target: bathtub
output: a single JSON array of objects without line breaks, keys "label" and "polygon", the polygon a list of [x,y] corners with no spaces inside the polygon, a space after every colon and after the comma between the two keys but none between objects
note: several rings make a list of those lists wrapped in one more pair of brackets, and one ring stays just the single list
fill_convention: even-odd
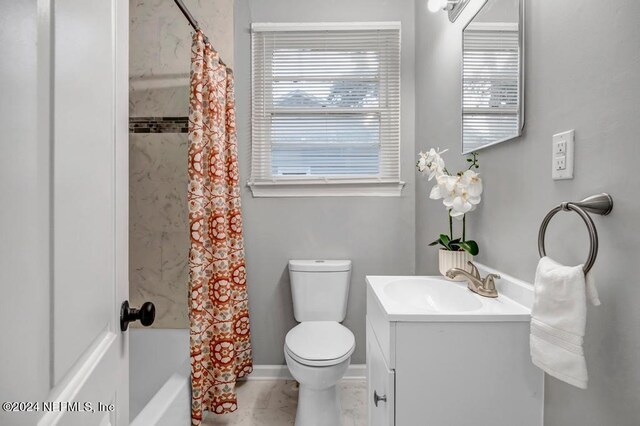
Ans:
[{"label": "bathtub", "polygon": [[130,384],[130,412],[131,426],[189,426],[191,418],[190,403],[189,331],[185,329],[145,329],[131,328],[130,333],[130,368],[129,372]]}]

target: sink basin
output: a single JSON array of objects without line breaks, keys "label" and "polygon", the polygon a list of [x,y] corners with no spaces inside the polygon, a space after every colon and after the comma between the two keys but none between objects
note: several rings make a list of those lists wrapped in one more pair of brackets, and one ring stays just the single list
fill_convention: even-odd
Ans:
[{"label": "sink basin", "polygon": [[408,277],[394,280],[389,282],[384,286],[383,291],[388,298],[396,302],[416,309],[442,313],[463,312],[475,311],[481,309],[483,305],[478,296],[467,289],[465,285],[436,278],[426,277]]},{"label": "sink basin", "polygon": [[[381,307],[387,321],[467,322],[472,321],[482,322],[493,321],[530,321],[530,309],[511,299],[501,292],[497,298],[488,298],[479,296],[468,289],[466,282],[450,281],[440,276],[366,276],[368,300],[375,301]],[[514,284],[514,291],[526,291],[531,293],[530,299],[533,300],[532,290],[526,288],[519,284]]]}]

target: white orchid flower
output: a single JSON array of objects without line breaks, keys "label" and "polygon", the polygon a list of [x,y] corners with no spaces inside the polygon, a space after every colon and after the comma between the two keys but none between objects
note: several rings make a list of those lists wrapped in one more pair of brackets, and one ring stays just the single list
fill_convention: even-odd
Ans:
[{"label": "white orchid flower", "polygon": [[444,180],[448,177],[445,175],[441,175],[436,178],[436,183],[432,188],[429,197],[430,199],[437,200],[444,198],[445,194],[446,194],[446,190],[444,188],[445,184]]},{"label": "white orchid flower", "polygon": [[422,173],[426,169],[427,165],[426,159],[426,155],[424,152],[420,152],[419,154],[419,158],[417,163],[417,167],[418,171]]},{"label": "white orchid flower", "polygon": [[[450,239],[456,243],[451,243],[442,237],[431,245],[439,243],[445,246],[446,250],[458,250],[462,249],[474,255],[478,254],[478,248],[476,242],[472,240],[466,240],[465,228],[466,224],[464,220],[466,213],[473,211],[481,201],[481,196],[483,192],[483,183],[478,173],[474,172],[472,168],[478,168],[477,153],[472,153],[472,157],[466,160],[471,163],[468,169],[460,172],[452,176],[446,168],[441,155],[448,150],[431,149],[427,152],[420,152],[416,166],[419,172],[428,175],[428,180],[436,179],[435,185],[431,189],[429,199],[441,200],[447,210],[450,228]],[[462,220],[462,237],[454,240],[452,218]],[[461,244],[460,240],[464,240],[465,244]]]},{"label": "white orchid flower", "polygon": [[444,174],[445,163],[441,156],[446,150],[441,151],[432,148],[426,153],[420,151],[417,167],[419,171],[424,173],[428,171],[428,179],[429,181],[436,177]]},{"label": "white orchid flower", "polygon": [[436,177],[444,174],[445,163],[441,156],[444,153],[448,150],[441,151],[431,148],[427,156],[427,166],[429,170],[429,174],[428,179],[429,181]]},{"label": "white orchid flower", "polygon": [[454,190],[457,177],[447,175],[443,174],[436,177],[436,183],[433,187],[430,194],[430,198],[436,200],[445,198],[449,196]]},{"label": "white orchid flower", "polygon": [[462,182],[466,187],[469,193],[473,197],[480,197],[483,191],[483,185],[482,180],[479,176],[479,174],[471,170],[467,170],[462,174],[461,179]]},{"label": "white orchid flower", "polygon": [[465,214],[475,209],[475,206],[480,203],[481,197],[472,194],[469,189],[469,185],[466,184],[465,179],[461,176],[456,186],[455,195],[451,204],[451,216],[461,220]]}]

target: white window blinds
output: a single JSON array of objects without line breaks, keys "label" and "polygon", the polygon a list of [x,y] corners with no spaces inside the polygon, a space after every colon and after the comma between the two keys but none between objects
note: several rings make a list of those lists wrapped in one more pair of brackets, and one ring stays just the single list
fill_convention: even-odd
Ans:
[{"label": "white window blinds", "polygon": [[517,24],[503,23],[473,23],[464,31],[463,74],[463,124],[465,147],[468,143],[471,148],[511,137],[518,133],[519,123],[518,98],[519,84],[519,48]]},{"label": "white window blinds", "polygon": [[400,23],[371,23],[367,24],[252,24],[252,158],[251,185],[297,184],[311,183],[400,182]]}]

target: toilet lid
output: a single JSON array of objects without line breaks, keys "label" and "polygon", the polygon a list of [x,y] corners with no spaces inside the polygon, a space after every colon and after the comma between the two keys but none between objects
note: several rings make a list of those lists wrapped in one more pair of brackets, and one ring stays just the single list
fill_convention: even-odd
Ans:
[{"label": "toilet lid", "polygon": [[300,360],[315,361],[325,361],[336,360],[351,355],[355,347],[355,337],[351,331],[337,322],[331,321],[307,321],[299,324],[288,332],[285,339],[285,344],[287,349],[291,355]]}]

